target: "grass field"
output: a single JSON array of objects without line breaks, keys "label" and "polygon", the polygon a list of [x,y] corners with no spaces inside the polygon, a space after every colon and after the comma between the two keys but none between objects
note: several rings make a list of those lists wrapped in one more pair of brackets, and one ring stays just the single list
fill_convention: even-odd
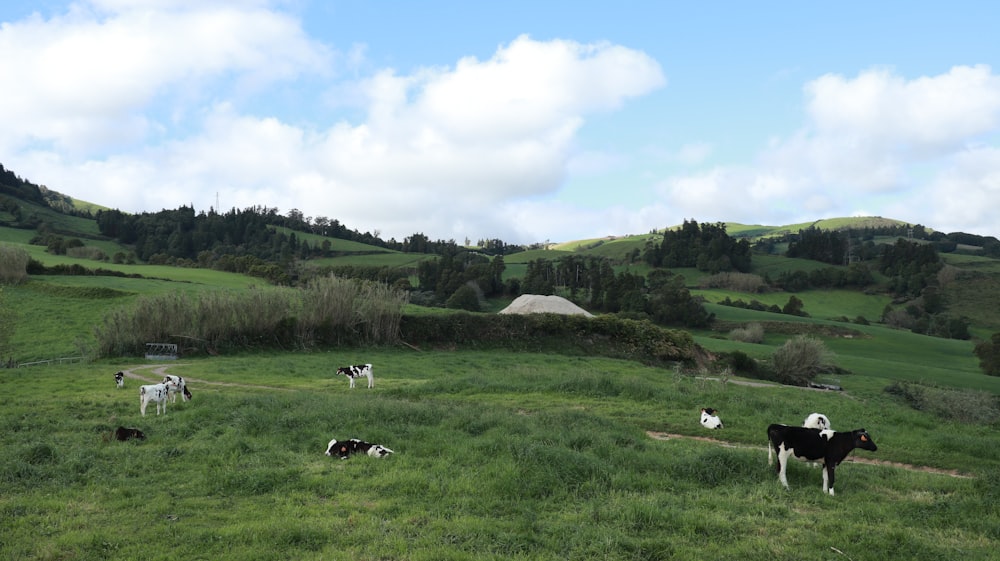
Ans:
[{"label": "grass field", "polygon": [[[993,428],[943,422],[898,404],[869,380],[848,393],[725,384],[616,360],[537,354],[344,349],[321,353],[241,356],[177,361],[166,368],[189,379],[193,401],[169,405],[167,415],[138,415],[137,380],[129,379],[124,390],[115,389],[111,374],[122,367],[152,380],[161,374],[146,363],[125,361],[0,371],[3,456],[0,460],[0,556],[6,559],[211,559],[216,560],[309,559],[762,559],[994,559],[999,542],[1000,434]],[[789,467],[790,490],[782,489],[766,459],[764,429],[772,421],[797,423],[814,409],[828,414],[837,429],[867,428],[879,446],[878,452],[857,452],[837,470],[836,497],[821,494],[819,470],[797,463]],[[358,456],[344,461],[323,456],[328,439],[351,437],[381,443],[396,452],[384,461]],[[331,374],[335,366],[364,360],[375,364],[375,389],[352,389]],[[697,423],[698,410],[705,405],[720,409],[727,428],[709,433]],[[124,443],[105,438],[118,425],[142,428],[148,440]],[[875,459],[957,471],[967,477],[860,462]]]},{"label": "grass field", "polygon": [[[340,348],[306,353],[265,353],[203,358],[185,357],[164,367],[188,379],[194,401],[169,405],[167,415],[140,417],[136,378],[117,391],[111,375],[123,368],[152,381],[163,376],[142,358],[0,370],[0,559],[147,560],[359,559],[364,560],[732,559],[773,560],[828,559],[993,560],[1000,544],[1000,422],[994,415],[1000,379],[981,375],[969,341],[951,341],[829,319],[874,314],[886,301],[880,296],[810,291],[797,294],[812,317],[802,318],[707,304],[720,320],[779,322],[760,345],[730,341],[725,332],[695,331],[695,341],[712,352],[739,350],[764,360],[799,329],[816,334],[835,354],[839,393],[721,379],[605,358],[491,351]],[[34,277],[26,284],[4,287],[4,296],[18,316],[11,349],[19,361],[84,353],[106,312],[146,295],[175,291],[238,290],[261,281],[214,271],[120,265],[151,278]],[[811,411],[825,412],[838,430],[868,428],[880,450],[856,453],[837,469],[836,497],[821,494],[821,472],[797,462],[789,467],[790,490],[783,490],[766,460],[765,429],[770,422],[797,424]],[[948,389],[940,401],[987,415],[968,422],[913,408],[886,389],[901,381]],[[342,461],[322,455],[328,440],[352,437],[380,443],[397,452],[384,461],[361,456]],[[349,390],[347,380],[332,376],[336,367],[361,361],[375,364],[375,388]],[[726,428],[709,433],[698,424],[698,410],[707,406],[720,409]],[[116,442],[106,437],[118,425],[141,428],[149,437],[143,442]],[[714,302],[730,294],[723,291],[696,291]],[[446,313],[409,306],[406,313]]]}]

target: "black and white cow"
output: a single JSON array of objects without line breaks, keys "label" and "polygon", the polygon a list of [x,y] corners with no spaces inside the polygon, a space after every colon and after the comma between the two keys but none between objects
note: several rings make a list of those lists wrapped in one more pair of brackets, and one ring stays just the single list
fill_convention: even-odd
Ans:
[{"label": "black and white cow", "polygon": [[876,451],[877,447],[865,429],[861,428],[848,432],[839,432],[778,424],[771,424],[767,430],[769,444],[768,464],[772,464],[774,453],[779,461],[775,467],[780,481],[785,488],[789,488],[786,475],[788,459],[793,456],[798,459],[823,462],[823,492],[834,496],[834,470],[855,448]]},{"label": "black and white cow", "polygon": [[805,419],[802,426],[804,427],[822,430],[833,430],[828,417],[820,413],[812,413]]},{"label": "black and white cow", "polygon": [[372,364],[366,364],[362,365],[355,365],[338,368],[336,375],[346,375],[350,381],[350,388],[355,388],[355,379],[363,377],[367,377],[368,381],[368,389],[372,388],[374,384],[373,379],[373,375]]},{"label": "black and white cow", "polygon": [[701,408],[701,417],[700,422],[705,428],[712,429],[719,429],[723,428],[723,424],[717,413],[719,412],[712,408]]},{"label": "black and white cow", "polygon": [[142,431],[136,428],[127,428],[119,425],[115,433],[115,438],[119,441],[126,441],[132,439],[145,440],[146,437]]},{"label": "black and white cow", "polygon": [[331,440],[328,444],[325,455],[330,456],[336,456],[342,459],[346,459],[356,453],[363,453],[376,458],[383,458],[395,452],[390,449],[382,445],[369,443],[355,438],[345,441]]},{"label": "black and white cow", "polygon": [[142,416],[145,416],[147,405],[151,402],[156,402],[156,413],[158,416],[162,405],[163,414],[166,414],[166,406],[170,384],[160,383],[159,384],[145,385],[140,386],[140,411]]},{"label": "black and white cow", "polygon": [[183,401],[189,401],[192,397],[191,392],[189,391],[183,378],[179,376],[171,375],[166,375],[161,383],[168,384],[168,393],[172,403],[176,403],[177,393],[181,393]]},{"label": "black and white cow", "polygon": [[123,371],[118,371],[114,376],[117,388],[120,389],[124,387],[124,378],[125,376]]}]

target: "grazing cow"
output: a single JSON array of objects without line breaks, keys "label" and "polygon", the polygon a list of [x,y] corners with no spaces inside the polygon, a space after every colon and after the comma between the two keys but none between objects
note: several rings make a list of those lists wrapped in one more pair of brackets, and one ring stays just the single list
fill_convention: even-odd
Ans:
[{"label": "grazing cow", "polygon": [[786,475],[787,464],[790,457],[812,461],[821,461],[823,465],[823,492],[834,496],[834,470],[856,447],[875,452],[877,447],[864,428],[846,432],[839,432],[776,424],[768,426],[767,432],[770,445],[768,458],[769,466],[773,458],[772,454],[777,454],[778,463],[775,469],[784,488],[789,488]]},{"label": "grazing cow", "polygon": [[176,403],[177,395],[178,391],[182,394],[182,398],[185,402],[191,399],[191,393],[187,388],[185,381],[182,377],[173,375],[166,375],[161,383],[168,384],[169,393],[172,403]]},{"label": "grazing cow", "polygon": [[701,408],[701,423],[705,428],[712,429],[719,429],[723,428],[723,423],[717,414],[717,410],[710,408]]},{"label": "grazing cow", "polygon": [[119,389],[123,388],[124,384],[124,371],[118,371],[114,376],[117,388]]},{"label": "grazing cow", "polygon": [[166,406],[169,390],[169,386],[174,384],[158,383],[160,384],[146,385],[140,386],[140,409],[142,416],[145,416],[147,405],[151,401],[156,403],[157,411],[158,416],[162,405],[164,415],[166,412]]},{"label": "grazing cow", "polygon": [[136,428],[127,428],[119,425],[115,433],[115,438],[119,441],[126,441],[130,439],[134,439],[145,440],[146,437],[142,431]]},{"label": "grazing cow", "polygon": [[336,375],[344,375],[348,377],[350,381],[350,388],[355,388],[355,379],[363,377],[367,377],[368,381],[368,389],[372,388],[374,384],[373,379],[373,372],[371,364],[366,364],[362,365],[355,365],[338,368]]},{"label": "grazing cow", "polygon": [[364,453],[372,457],[379,458],[383,458],[395,452],[390,449],[382,445],[369,443],[355,438],[345,441],[338,441],[334,439],[329,442],[325,454],[330,457],[335,455],[341,459],[346,459],[351,455],[357,453]]}]

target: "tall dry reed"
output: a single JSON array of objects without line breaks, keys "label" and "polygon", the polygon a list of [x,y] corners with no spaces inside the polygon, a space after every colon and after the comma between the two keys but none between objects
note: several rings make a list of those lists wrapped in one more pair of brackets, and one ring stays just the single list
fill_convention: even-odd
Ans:
[{"label": "tall dry reed", "polygon": [[219,291],[196,293],[173,292],[138,299],[133,306],[112,311],[95,330],[97,345],[96,353],[99,357],[142,354],[147,342],[176,343],[187,352],[214,352],[222,349],[259,348],[308,348],[319,345],[392,343],[398,340],[403,307],[407,301],[406,293],[379,283],[330,277],[312,279],[304,288],[253,288],[243,291]]}]

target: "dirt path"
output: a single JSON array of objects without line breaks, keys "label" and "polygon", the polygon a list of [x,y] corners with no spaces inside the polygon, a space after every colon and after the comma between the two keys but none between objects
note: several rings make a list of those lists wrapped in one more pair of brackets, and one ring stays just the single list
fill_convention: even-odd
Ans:
[{"label": "dirt path", "polygon": [[[925,466],[920,466],[871,458],[850,456],[843,461],[892,467],[906,470],[945,475],[958,478],[969,478],[973,476],[956,471]],[[763,452],[767,451],[767,446],[756,446],[732,443],[708,437],[692,436],[651,431],[647,431],[647,435],[654,439],[660,440],[681,439],[695,440],[712,443],[724,447],[759,450]]]},{"label": "dirt path", "polygon": [[[167,373],[167,369],[171,367],[182,366],[187,366],[183,363],[175,363],[171,364],[147,365],[135,366],[129,369],[121,370],[127,378],[129,378],[143,381],[151,384],[160,382]],[[271,386],[209,381],[185,376],[185,381],[201,384],[224,387],[236,387],[286,391],[295,391],[290,389]],[[136,373],[135,370],[151,370],[155,377],[144,376]]]}]

